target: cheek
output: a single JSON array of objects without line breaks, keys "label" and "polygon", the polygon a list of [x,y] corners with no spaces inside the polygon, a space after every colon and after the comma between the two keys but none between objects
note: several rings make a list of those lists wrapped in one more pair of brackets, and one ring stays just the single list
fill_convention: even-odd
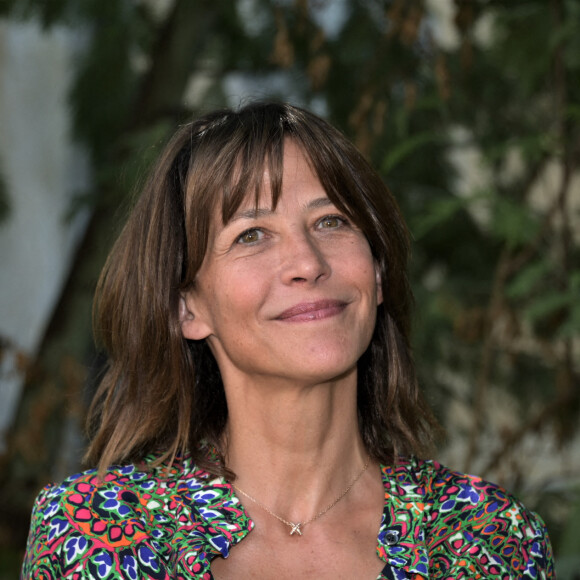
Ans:
[{"label": "cheek", "polygon": [[346,272],[351,272],[353,281],[358,281],[362,286],[361,290],[374,294],[380,291],[380,275],[378,275],[378,267],[373,257],[369,246],[365,239],[351,246],[351,251],[349,255],[342,253],[338,257],[338,263],[343,265]]},{"label": "cheek", "polygon": [[255,313],[260,304],[267,285],[264,279],[264,269],[249,269],[242,264],[235,264],[226,268],[213,278],[212,284],[206,288],[206,295],[211,308],[214,312],[214,317],[230,324],[241,323],[243,319]]}]

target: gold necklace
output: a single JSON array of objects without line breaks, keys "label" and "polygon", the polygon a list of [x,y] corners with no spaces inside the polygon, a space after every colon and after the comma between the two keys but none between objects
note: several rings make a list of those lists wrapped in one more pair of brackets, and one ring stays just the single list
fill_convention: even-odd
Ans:
[{"label": "gold necklace", "polygon": [[322,516],[335,506],[340,500],[344,498],[367,469],[370,463],[370,456],[369,456],[363,468],[354,478],[350,483],[335,500],[322,510],[309,519],[303,522],[291,522],[281,517],[259,501],[244,491],[236,485],[232,483],[232,487],[236,489],[240,493],[255,503],[264,510],[284,524],[291,528],[290,535],[296,534],[301,536],[303,527],[313,522]]}]

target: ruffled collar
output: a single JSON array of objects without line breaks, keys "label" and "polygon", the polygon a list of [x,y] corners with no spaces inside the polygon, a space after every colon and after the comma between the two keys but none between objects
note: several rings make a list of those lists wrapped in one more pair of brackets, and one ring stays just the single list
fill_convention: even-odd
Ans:
[{"label": "ruffled collar", "polygon": [[[383,512],[377,540],[377,554],[391,570],[394,579],[427,577],[429,565],[424,528],[428,506],[425,488],[414,476],[413,460],[401,462],[395,466],[381,466],[385,497]],[[198,559],[200,550],[206,554],[209,562],[216,556],[228,557],[232,547],[241,541],[255,526],[231,485],[222,477],[214,477],[205,471],[196,469],[189,460],[185,459],[182,464],[183,470],[180,477],[179,492],[198,517],[192,519],[197,522],[189,536],[188,543]],[[186,550],[193,557],[191,550]]]},{"label": "ruffled collar", "polygon": [[196,521],[199,532],[204,534],[207,541],[207,551],[215,556],[227,557],[232,546],[241,541],[254,527],[254,523],[247,513],[232,487],[223,477],[213,477],[205,471],[193,471],[194,479],[188,479],[183,482],[181,490],[185,498],[191,498],[191,505],[199,517]]},{"label": "ruffled collar", "polygon": [[382,519],[378,537],[377,553],[391,570],[393,579],[418,578],[428,577],[429,563],[428,550],[425,541],[425,530],[430,504],[427,500],[425,486],[417,477],[415,467],[416,460],[402,460],[395,466],[381,466],[385,497]]}]

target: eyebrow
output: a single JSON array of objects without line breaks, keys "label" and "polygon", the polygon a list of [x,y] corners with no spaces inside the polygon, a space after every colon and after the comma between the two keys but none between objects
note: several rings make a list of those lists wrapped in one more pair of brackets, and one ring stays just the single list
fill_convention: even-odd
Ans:
[{"label": "eyebrow", "polygon": [[[255,219],[266,216],[271,215],[276,212],[269,208],[252,208],[235,213],[230,220],[230,223],[242,219]],[[322,208],[335,205],[328,197],[321,197],[310,201],[306,205],[304,209],[309,210]]]}]

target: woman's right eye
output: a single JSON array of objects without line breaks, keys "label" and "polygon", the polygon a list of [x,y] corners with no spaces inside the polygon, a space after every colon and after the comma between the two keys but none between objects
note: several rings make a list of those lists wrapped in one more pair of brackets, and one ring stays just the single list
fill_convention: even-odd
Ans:
[{"label": "woman's right eye", "polygon": [[242,245],[250,245],[257,242],[261,240],[264,234],[261,230],[254,228],[245,231],[238,236],[235,242]]}]

